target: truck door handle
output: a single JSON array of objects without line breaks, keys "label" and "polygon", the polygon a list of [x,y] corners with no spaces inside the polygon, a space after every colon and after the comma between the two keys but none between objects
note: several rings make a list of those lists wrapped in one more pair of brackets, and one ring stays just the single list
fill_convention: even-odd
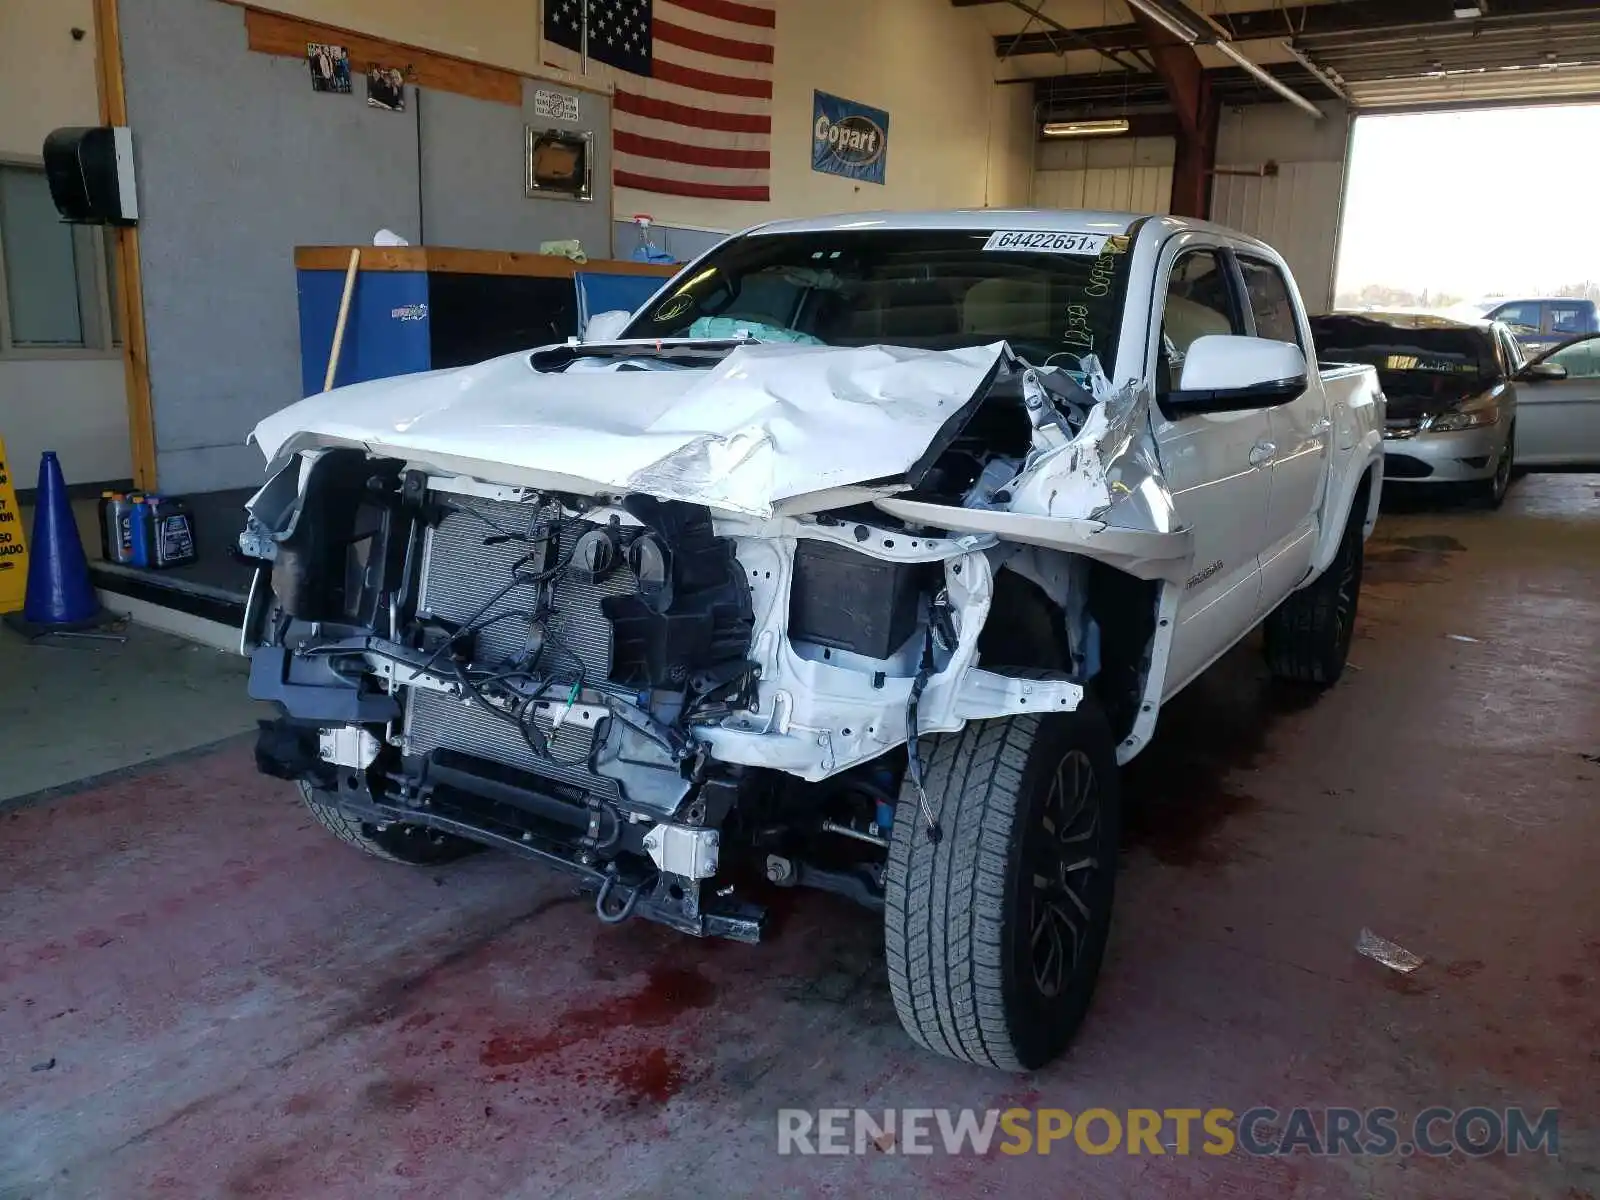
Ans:
[{"label": "truck door handle", "polygon": [[1329,432],[1333,424],[1331,418],[1327,417],[1323,417],[1311,427],[1310,432],[1314,437]]},{"label": "truck door handle", "polygon": [[1272,460],[1277,448],[1274,442],[1262,441],[1254,444],[1251,448],[1249,455],[1249,459],[1251,467],[1259,467],[1269,464]]}]

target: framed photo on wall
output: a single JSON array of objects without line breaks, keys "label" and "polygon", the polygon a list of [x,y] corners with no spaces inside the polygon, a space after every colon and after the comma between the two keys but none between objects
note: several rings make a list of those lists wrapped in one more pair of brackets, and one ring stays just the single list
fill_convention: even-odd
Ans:
[{"label": "framed photo on wall", "polygon": [[592,200],[593,133],[551,128],[542,130],[532,126],[526,126],[525,194],[529,197],[554,198],[582,201]]},{"label": "framed photo on wall", "polygon": [[314,91],[349,94],[352,89],[350,62],[347,49],[340,45],[321,43],[307,43],[307,59]]},{"label": "framed photo on wall", "polygon": [[381,66],[374,64],[367,69],[367,101],[369,106],[395,112],[403,112],[405,108],[405,86],[403,73],[399,68]]}]

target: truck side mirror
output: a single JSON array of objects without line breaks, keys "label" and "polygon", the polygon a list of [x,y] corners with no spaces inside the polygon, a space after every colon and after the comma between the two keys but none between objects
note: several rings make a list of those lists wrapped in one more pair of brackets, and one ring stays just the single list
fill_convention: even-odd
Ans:
[{"label": "truck side mirror", "polygon": [[1308,367],[1303,351],[1291,343],[1238,335],[1205,335],[1194,340],[1184,357],[1179,388],[1161,399],[1166,408],[1186,412],[1221,412],[1270,407],[1293,399],[1305,392],[1308,386]]}]

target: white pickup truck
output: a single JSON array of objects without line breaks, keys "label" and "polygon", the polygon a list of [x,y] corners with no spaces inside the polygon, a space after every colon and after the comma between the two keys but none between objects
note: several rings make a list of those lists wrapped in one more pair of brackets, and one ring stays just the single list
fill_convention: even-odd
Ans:
[{"label": "white pickup truck", "polygon": [[355,385],[294,403],[255,429],[270,477],[249,506],[241,548],[260,563],[243,632],[253,695],[281,706],[257,742],[261,770],[299,783],[311,811],[338,836],[381,858],[431,865],[485,843],[570,871],[592,885],[600,919],[650,918],[694,935],[759,939],[766,911],[750,898],[771,885],[826,887],[882,911],[892,997],[912,1038],[941,1054],[1007,1069],[1036,1068],[1062,1051],[1089,1005],[1109,926],[1119,839],[1118,767],[1149,742],[1163,703],[1260,623],[1273,671],[1316,686],[1336,681],[1344,664],[1381,480],[1383,400],[1370,367],[1315,368],[1306,316],[1282,258],[1261,242],[1203,222],[1106,212],[975,211],[866,215],[767,224],[727,240],[672,278],[638,314],[601,314],[582,339],[456,369]]}]

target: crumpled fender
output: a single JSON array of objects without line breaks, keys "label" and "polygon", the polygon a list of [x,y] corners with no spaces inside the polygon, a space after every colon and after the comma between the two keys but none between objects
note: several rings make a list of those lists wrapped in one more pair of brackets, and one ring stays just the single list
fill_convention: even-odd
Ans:
[{"label": "crumpled fender", "polygon": [[1093,407],[1087,409],[1077,432],[1070,435],[1053,416],[1067,407],[1084,407],[1071,393],[1077,388],[1063,373],[1023,367],[1023,395],[1035,422],[1035,450],[1016,479],[1004,489],[1011,499],[1004,507],[956,507],[891,496],[874,500],[875,506],[900,518],[954,530],[991,533],[1004,540],[1083,554],[1140,578],[1182,581],[1188,577],[1193,556],[1193,532],[1179,523],[1172,494],[1167,486],[1149,427],[1149,392],[1135,386],[1114,388],[1092,357],[1084,363]]}]

